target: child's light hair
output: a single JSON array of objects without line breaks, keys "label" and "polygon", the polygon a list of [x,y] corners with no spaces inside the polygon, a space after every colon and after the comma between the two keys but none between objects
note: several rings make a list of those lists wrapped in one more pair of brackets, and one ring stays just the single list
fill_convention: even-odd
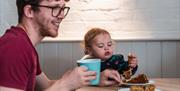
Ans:
[{"label": "child's light hair", "polygon": [[91,45],[93,41],[92,41],[97,35],[104,34],[108,34],[110,37],[110,33],[106,30],[101,28],[93,28],[91,29],[85,34],[84,39],[81,44],[81,45],[84,49],[84,53],[87,54],[88,54],[86,49],[90,47],[91,47]]}]

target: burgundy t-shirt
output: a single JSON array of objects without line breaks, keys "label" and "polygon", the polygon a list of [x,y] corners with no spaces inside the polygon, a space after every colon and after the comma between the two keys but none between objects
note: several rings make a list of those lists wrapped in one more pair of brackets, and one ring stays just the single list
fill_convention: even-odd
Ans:
[{"label": "burgundy t-shirt", "polygon": [[0,38],[0,86],[3,86],[12,88],[21,89],[27,91],[34,91],[36,76],[37,74],[38,76],[41,72],[40,66],[39,64],[38,55],[36,51],[29,38],[23,29],[18,27],[12,27],[6,31],[4,35]]}]

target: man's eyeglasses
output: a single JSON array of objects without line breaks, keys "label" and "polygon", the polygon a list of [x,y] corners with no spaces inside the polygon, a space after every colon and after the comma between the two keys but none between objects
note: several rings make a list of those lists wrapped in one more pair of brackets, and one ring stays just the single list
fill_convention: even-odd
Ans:
[{"label": "man's eyeglasses", "polygon": [[70,7],[65,7],[53,6],[55,7],[51,6],[42,5],[34,4],[30,4],[37,7],[43,7],[52,9],[52,13],[51,11],[53,17],[57,17],[63,12],[64,16],[65,18],[68,13],[70,9]]}]

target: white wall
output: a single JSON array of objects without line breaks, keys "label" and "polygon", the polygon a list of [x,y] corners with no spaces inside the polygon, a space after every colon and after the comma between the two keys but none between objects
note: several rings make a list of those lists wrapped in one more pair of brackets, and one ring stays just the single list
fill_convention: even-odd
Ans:
[{"label": "white wall", "polygon": [[[109,30],[112,35],[113,38],[119,40],[175,40],[173,39],[178,40],[180,39],[180,0],[71,0],[67,5],[71,7],[70,11],[68,15],[61,26],[60,32],[61,32],[59,36],[52,40],[66,40],[64,41],[71,40],[81,40],[83,37],[84,33],[88,30],[93,27],[101,27],[106,29]],[[0,7],[0,17],[1,21],[0,32],[2,34],[6,28],[12,25],[16,24],[17,20],[16,8],[15,3],[16,0],[1,0]],[[48,40],[50,39],[45,39]]]},{"label": "white wall", "polygon": [[16,25],[18,20],[17,15],[18,17],[16,7],[16,2],[15,1],[17,0],[0,0],[0,36],[4,33],[6,29],[13,25]]},{"label": "white wall", "polygon": [[129,39],[136,40],[143,39],[147,40],[168,39],[180,39],[180,1],[178,0],[72,0],[68,5],[72,6],[70,14],[68,16],[65,20],[63,25],[62,25],[64,32],[60,33],[62,34],[60,35],[68,38],[68,35],[71,34],[70,37],[76,37],[73,39],[82,39],[82,37],[87,30],[93,27],[101,27],[106,29],[110,31],[114,39],[121,40],[131,40]]}]

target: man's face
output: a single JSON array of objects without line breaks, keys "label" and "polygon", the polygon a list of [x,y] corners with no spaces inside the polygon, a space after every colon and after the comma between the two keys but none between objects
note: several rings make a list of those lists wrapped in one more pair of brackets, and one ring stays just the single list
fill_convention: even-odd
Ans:
[{"label": "man's face", "polygon": [[[38,29],[38,31],[40,35],[40,36],[44,37],[46,36],[55,37],[59,34],[58,33],[59,26],[64,17],[64,13],[63,9],[57,16],[54,16],[54,13],[52,9],[55,9],[53,10],[60,8],[61,6],[61,8],[65,7],[65,1],[63,0],[43,0],[39,5],[39,10],[38,12],[34,12],[34,24],[36,24],[36,29]],[[49,6],[47,7],[41,7],[43,6]],[[52,8],[49,8],[50,7]]]}]

